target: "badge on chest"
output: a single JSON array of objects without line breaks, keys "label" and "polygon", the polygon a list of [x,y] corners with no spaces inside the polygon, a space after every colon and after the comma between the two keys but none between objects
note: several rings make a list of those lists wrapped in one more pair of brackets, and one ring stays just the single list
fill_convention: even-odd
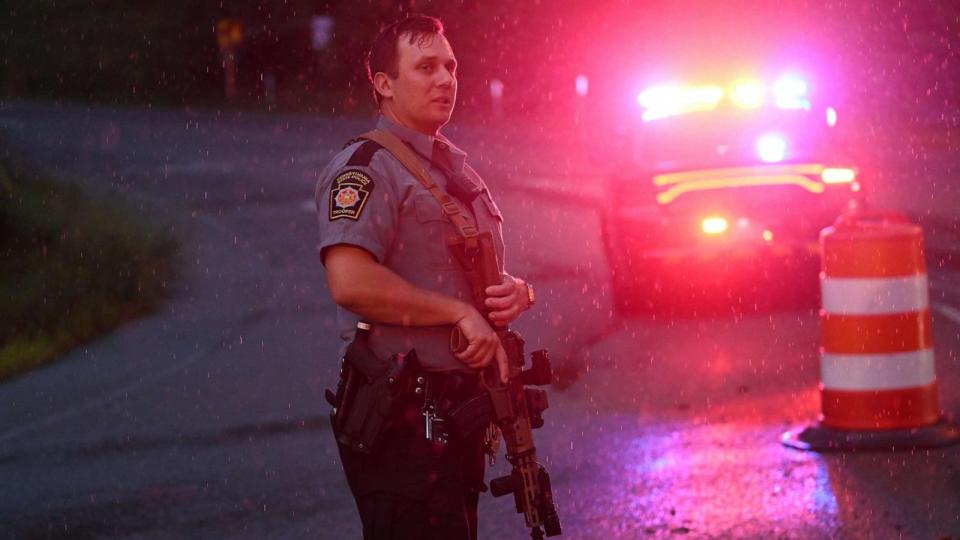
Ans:
[{"label": "badge on chest", "polygon": [[370,176],[360,170],[347,170],[339,174],[332,182],[329,206],[329,221],[343,218],[358,220],[364,208],[366,202],[374,187],[374,182]]}]

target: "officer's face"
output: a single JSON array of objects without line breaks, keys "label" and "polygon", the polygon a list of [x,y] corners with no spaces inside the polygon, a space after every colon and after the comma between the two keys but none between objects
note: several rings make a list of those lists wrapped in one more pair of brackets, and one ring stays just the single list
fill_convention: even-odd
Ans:
[{"label": "officer's face", "polygon": [[398,77],[394,79],[387,78],[388,93],[383,96],[391,99],[385,100],[385,109],[389,107],[398,121],[402,124],[422,132],[432,135],[449,121],[455,104],[457,87],[456,70],[456,60],[449,42],[441,35],[427,35],[410,43],[408,35],[400,36],[398,47]]}]

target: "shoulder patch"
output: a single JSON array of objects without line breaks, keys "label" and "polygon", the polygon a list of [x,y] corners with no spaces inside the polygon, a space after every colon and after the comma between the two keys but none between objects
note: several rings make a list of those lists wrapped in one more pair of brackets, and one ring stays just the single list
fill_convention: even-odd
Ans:
[{"label": "shoulder patch", "polygon": [[367,140],[356,148],[346,165],[347,167],[356,166],[365,167],[369,165],[373,156],[382,146],[376,142],[371,140]]},{"label": "shoulder patch", "polygon": [[342,172],[336,176],[332,183],[329,204],[329,221],[344,218],[358,220],[370,195],[374,188],[373,178],[361,170],[351,169]]}]

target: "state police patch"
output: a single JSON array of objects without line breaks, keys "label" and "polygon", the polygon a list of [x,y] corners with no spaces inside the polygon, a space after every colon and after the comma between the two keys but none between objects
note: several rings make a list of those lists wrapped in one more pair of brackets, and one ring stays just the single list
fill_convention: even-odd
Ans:
[{"label": "state police patch", "polygon": [[355,220],[359,219],[368,198],[374,187],[374,182],[370,176],[360,170],[347,170],[339,174],[332,182],[329,205],[329,221],[344,218]]}]

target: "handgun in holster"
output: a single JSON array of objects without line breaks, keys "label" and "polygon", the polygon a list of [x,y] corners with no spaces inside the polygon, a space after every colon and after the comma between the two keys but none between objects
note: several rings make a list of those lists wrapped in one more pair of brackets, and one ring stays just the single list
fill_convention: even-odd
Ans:
[{"label": "handgun in holster", "polygon": [[414,383],[414,375],[420,368],[416,353],[412,348],[407,354],[395,354],[387,359],[377,358],[367,342],[368,329],[358,328],[357,335],[344,354],[336,393],[326,389],[325,397],[332,406],[331,422],[335,436],[339,443],[357,452],[371,454],[375,452],[383,434]]}]

